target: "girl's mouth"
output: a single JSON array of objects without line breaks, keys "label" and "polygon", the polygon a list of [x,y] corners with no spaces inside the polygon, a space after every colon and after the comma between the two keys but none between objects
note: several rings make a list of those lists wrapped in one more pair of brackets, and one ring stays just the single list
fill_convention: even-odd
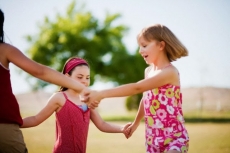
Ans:
[{"label": "girl's mouth", "polygon": [[145,59],[149,56],[147,55],[143,56],[143,58]]}]

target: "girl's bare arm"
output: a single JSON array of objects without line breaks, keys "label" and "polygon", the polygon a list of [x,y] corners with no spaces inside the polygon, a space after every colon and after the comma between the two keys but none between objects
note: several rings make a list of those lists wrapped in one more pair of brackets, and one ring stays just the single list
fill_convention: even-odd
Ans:
[{"label": "girl's bare arm", "polygon": [[166,84],[169,84],[177,81],[174,80],[178,80],[178,74],[177,70],[174,69],[176,68],[168,68],[166,69],[160,70],[153,76],[147,79],[144,79],[135,83],[131,83],[119,86],[114,88],[98,91],[91,91],[90,93],[86,93],[85,95],[85,99],[89,101],[89,104],[88,104],[90,108],[94,108],[98,106],[99,102],[104,98],[115,97],[120,97],[133,95],[162,86]]},{"label": "girl's bare arm", "polygon": [[52,95],[50,99],[49,99],[47,104],[37,115],[24,118],[23,119],[23,126],[22,124],[21,128],[25,128],[32,127],[36,126],[40,124],[53,114],[60,106],[60,101],[63,97],[63,96],[59,94],[61,93],[57,93],[53,95]]},{"label": "girl's bare arm", "polygon": [[129,123],[123,126],[110,123],[104,121],[96,110],[92,110],[91,108],[90,112],[91,114],[90,116],[92,121],[99,130],[103,132],[110,133],[124,133],[125,129],[132,123]]}]

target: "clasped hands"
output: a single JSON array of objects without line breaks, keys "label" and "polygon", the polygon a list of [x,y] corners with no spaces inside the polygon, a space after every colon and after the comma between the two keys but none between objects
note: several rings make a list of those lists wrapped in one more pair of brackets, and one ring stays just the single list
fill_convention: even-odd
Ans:
[{"label": "clasped hands", "polygon": [[[87,88],[83,90],[81,94],[81,101],[85,102],[88,106],[90,109],[94,109],[99,106],[100,101],[104,98],[101,91],[91,90]],[[124,134],[127,139],[132,136],[133,133],[136,129],[138,125],[131,123],[127,123],[127,124],[123,126],[121,130],[123,134]]]},{"label": "clasped hands", "polygon": [[94,109],[97,107],[98,107],[98,106],[100,102],[103,97],[102,98],[99,92],[100,91],[91,90],[87,88],[83,90],[81,94],[81,101],[86,103],[87,104],[89,108]]}]

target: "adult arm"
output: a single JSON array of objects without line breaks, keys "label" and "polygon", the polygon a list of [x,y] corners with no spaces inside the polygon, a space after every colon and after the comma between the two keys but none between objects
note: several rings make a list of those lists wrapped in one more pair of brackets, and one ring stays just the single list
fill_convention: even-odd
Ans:
[{"label": "adult arm", "polygon": [[6,55],[7,60],[33,76],[40,79],[50,83],[65,87],[70,88],[76,91],[77,92],[81,92],[81,91],[86,88],[80,83],[66,76],[59,72],[52,69],[51,68],[44,65],[38,63],[28,58],[19,50],[15,47],[11,45],[7,44],[3,44],[5,45],[4,49],[6,53],[5,55]]}]

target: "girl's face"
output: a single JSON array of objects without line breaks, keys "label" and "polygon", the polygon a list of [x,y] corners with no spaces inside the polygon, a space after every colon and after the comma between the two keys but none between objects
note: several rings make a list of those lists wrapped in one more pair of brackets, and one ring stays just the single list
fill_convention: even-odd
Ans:
[{"label": "girl's face", "polygon": [[160,52],[160,47],[159,42],[155,40],[147,41],[142,37],[141,36],[138,40],[139,48],[139,52],[146,62],[148,64],[154,63],[157,59],[158,56]]},{"label": "girl's face", "polygon": [[75,80],[79,82],[88,87],[90,84],[90,71],[89,67],[85,65],[80,65],[82,66],[77,66],[74,68],[70,77]]}]

